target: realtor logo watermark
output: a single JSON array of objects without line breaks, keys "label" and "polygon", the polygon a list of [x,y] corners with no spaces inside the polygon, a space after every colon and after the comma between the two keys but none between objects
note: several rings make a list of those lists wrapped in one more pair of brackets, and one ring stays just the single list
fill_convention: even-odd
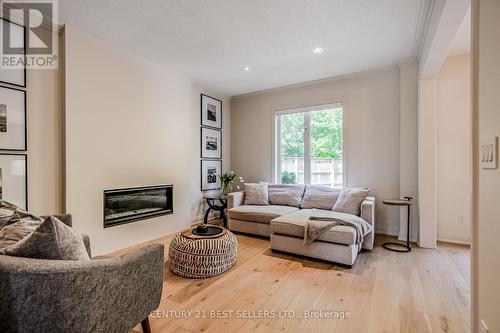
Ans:
[{"label": "realtor logo watermark", "polygon": [[5,0],[0,2],[2,18],[1,31],[0,69],[4,70],[28,68],[33,69],[56,69],[58,66],[58,34],[56,22],[57,22],[57,0],[30,0],[20,1]]}]

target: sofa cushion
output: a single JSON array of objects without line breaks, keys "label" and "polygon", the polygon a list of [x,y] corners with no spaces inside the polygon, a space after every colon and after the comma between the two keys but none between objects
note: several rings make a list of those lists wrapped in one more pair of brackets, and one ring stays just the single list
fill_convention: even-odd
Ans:
[{"label": "sofa cushion", "polygon": [[245,194],[244,205],[269,205],[268,196],[268,183],[245,183]]},{"label": "sofa cushion", "polygon": [[305,185],[297,184],[269,184],[269,203],[272,205],[284,205],[288,206],[299,207],[304,193]]},{"label": "sofa cushion", "polygon": [[34,230],[44,221],[39,217],[35,216],[19,208],[18,207],[12,215],[6,222],[4,226],[0,231],[0,255],[6,247],[16,243],[24,238]]},{"label": "sofa cushion", "polygon": [[228,212],[229,218],[239,220],[255,222],[260,223],[269,224],[271,220],[282,215],[292,213],[298,211],[298,208],[294,207],[287,206],[271,205],[264,206],[250,205],[242,205],[229,209]]},{"label": "sofa cushion", "polygon": [[39,259],[60,260],[90,260],[89,256],[87,252],[82,237],[76,231],[53,216],[49,216],[29,235],[15,244],[9,246],[3,251],[7,255]]},{"label": "sofa cushion", "polygon": [[364,200],[367,196],[370,190],[366,188],[346,188],[341,191],[337,200],[332,210],[338,212],[348,213],[355,215],[360,216],[361,210],[361,205]]},{"label": "sofa cushion", "polygon": [[[271,233],[286,235],[304,239],[305,226],[308,221],[310,216],[338,217],[338,213],[326,210],[310,209],[303,209],[293,213],[284,215],[274,219],[270,223]],[[332,243],[348,245],[352,245],[356,243],[356,233],[355,229],[349,226],[338,225],[331,228],[321,235],[317,240]]]},{"label": "sofa cushion", "polygon": [[331,187],[327,186],[319,185],[310,185],[306,187],[304,195],[301,202],[300,207],[304,209],[310,209],[315,208],[319,209],[332,210],[333,207],[340,193],[340,189],[335,189]]}]

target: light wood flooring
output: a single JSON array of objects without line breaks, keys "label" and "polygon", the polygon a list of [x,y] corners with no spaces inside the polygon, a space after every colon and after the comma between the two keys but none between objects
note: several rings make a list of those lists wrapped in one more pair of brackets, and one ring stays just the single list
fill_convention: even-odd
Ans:
[{"label": "light wood flooring", "polygon": [[[361,253],[352,269],[343,268],[330,263],[269,251],[269,240],[245,235],[237,235],[239,246],[238,258],[234,267],[223,275],[207,279],[192,280],[179,277],[171,273],[166,262],[162,301],[158,310],[150,318],[152,332],[254,332],[351,332],[355,333],[372,332],[448,332],[453,333],[470,332],[470,319],[469,247],[440,243],[437,250],[414,248],[411,253],[396,253],[383,249],[381,243],[395,239],[385,236],[377,236],[374,250]],[[305,319],[307,311],[329,311],[332,316],[343,315],[334,311],[344,312],[345,319]],[[154,241],[166,244],[166,261],[167,257],[169,237]],[[133,331],[141,332],[139,325]],[[115,254],[132,251],[128,249]]]}]

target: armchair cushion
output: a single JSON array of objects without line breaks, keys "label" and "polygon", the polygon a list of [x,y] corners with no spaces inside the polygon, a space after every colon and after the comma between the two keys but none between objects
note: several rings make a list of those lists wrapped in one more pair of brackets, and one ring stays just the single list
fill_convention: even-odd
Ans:
[{"label": "armchair cushion", "polygon": [[4,251],[6,255],[25,257],[40,259],[65,260],[88,260],[90,259],[81,236],[73,229],[54,217],[50,216],[36,228],[33,232],[23,239],[15,244],[8,246]]}]

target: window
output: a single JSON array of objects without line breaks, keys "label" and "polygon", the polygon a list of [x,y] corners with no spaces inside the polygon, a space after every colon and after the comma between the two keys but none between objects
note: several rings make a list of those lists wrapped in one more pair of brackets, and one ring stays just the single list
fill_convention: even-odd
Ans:
[{"label": "window", "polygon": [[309,108],[280,111],[275,112],[276,128],[276,146],[275,152],[276,172],[275,179],[276,183],[299,184],[318,184],[331,186],[337,188],[342,188],[344,184],[343,161],[343,121],[342,104],[338,104],[318,106]]}]

